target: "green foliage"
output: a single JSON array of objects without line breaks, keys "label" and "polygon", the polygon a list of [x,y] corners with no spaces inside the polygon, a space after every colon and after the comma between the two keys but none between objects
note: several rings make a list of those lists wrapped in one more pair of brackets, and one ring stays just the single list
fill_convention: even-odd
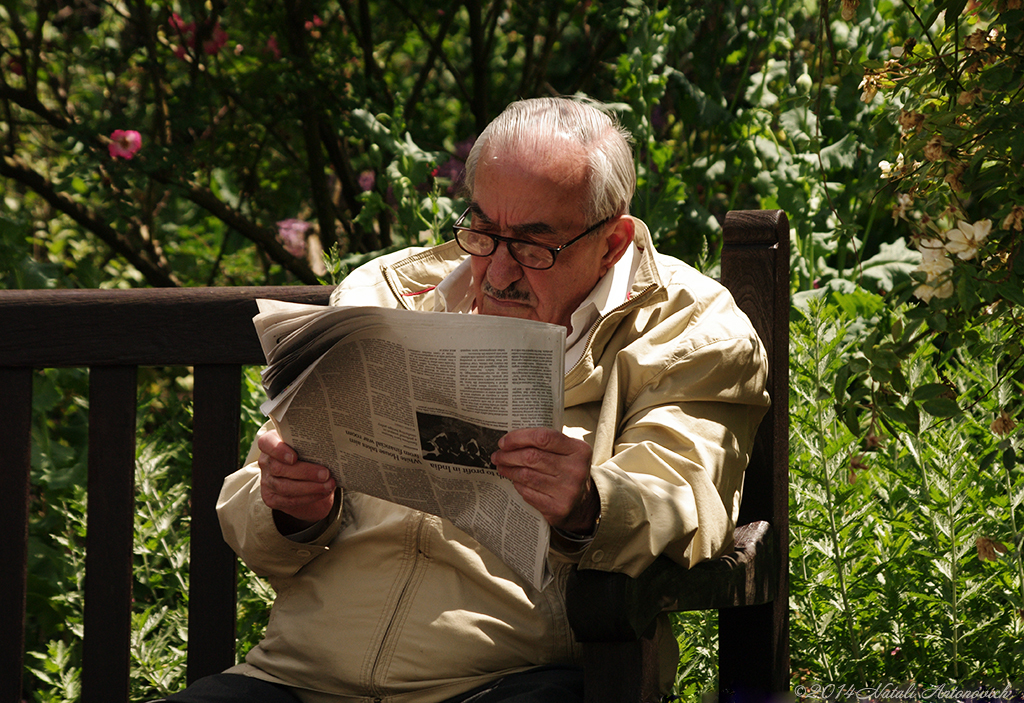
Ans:
[{"label": "green foliage", "polygon": [[675,685],[671,693],[670,700],[688,701],[700,701],[707,694],[717,690],[718,632],[718,619],[716,611],[697,611],[682,613],[672,613],[670,617],[676,637],[679,650],[679,663]]},{"label": "green foliage", "polygon": [[917,391],[890,401],[912,419],[913,431],[886,432],[878,416],[863,424],[844,416],[851,403],[864,402],[869,393],[851,380],[850,366],[868,364],[857,329],[863,319],[843,306],[813,299],[794,324],[792,363],[792,453],[791,524],[793,659],[794,673],[805,681],[842,682],[861,687],[908,680],[931,685],[982,682],[1004,685],[1019,678],[1024,630],[1024,535],[1020,530],[1024,516],[1024,474],[1014,459],[1021,445],[1021,431],[998,419],[1007,400],[1021,397],[1024,378],[1001,376],[998,351],[985,358],[959,359],[959,369],[948,375],[966,384],[980,383],[987,391],[953,421],[914,406],[941,399],[949,390],[927,361],[934,350],[921,344],[902,365],[902,372]]}]

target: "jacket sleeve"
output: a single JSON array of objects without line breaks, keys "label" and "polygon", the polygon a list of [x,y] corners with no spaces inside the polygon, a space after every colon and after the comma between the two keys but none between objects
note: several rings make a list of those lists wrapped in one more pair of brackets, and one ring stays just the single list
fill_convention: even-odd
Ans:
[{"label": "jacket sleeve", "polygon": [[625,572],[635,577],[661,553],[686,566],[717,556],[729,549],[740,506],[744,474],[757,428],[770,402],[765,388],[768,358],[750,323],[723,289],[698,314],[690,309],[667,315],[641,338],[617,354],[595,434],[593,476],[601,501],[601,520],[593,540],[578,560],[581,567]]},{"label": "jacket sleeve", "polygon": [[[248,567],[260,576],[269,577],[291,576],[308,563],[326,551],[341,527],[340,520],[342,500],[340,490],[336,493],[334,505],[331,512],[322,524],[319,534],[313,534],[307,542],[296,541],[280,533],[274,521],[273,512],[262,500],[260,488],[260,470],[256,462],[258,452],[255,441],[243,467],[225,479],[217,504],[217,512],[225,540]],[[270,425],[264,425],[259,434],[266,432]]]}]

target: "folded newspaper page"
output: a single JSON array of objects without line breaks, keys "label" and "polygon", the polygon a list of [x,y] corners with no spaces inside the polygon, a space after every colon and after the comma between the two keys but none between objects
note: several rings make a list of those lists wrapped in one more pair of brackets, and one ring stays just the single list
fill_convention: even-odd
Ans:
[{"label": "folded newspaper page", "polygon": [[262,378],[269,397],[261,408],[302,459],[329,467],[339,486],[446,518],[500,558],[525,581],[542,590],[552,579],[547,560],[550,527],[539,512],[524,501],[510,481],[501,477],[489,460],[505,432],[524,427],[562,428],[565,327],[504,317],[401,310],[375,307],[333,307],[258,300],[260,313],[253,319],[268,363]]}]

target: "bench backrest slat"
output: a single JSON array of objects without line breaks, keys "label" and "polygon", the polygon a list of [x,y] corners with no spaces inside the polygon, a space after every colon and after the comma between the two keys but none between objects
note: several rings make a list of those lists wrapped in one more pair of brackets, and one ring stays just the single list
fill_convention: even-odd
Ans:
[{"label": "bench backrest slat", "polygon": [[[775,691],[788,690],[789,656],[788,624],[789,542],[788,504],[789,468],[788,453],[789,345],[789,222],[783,210],[770,211],[734,211],[727,213],[722,258],[722,279],[747,314],[766,347],[771,361],[768,382],[772,405],[758,429],[750,463],[746,471],[739,525],[761,520],[770,522],[774,540],[773,592],[783,594],[768,604],[719,611],[719,680],[724,689],[739,680],[771,682],[765,689]],[[755,644],[752,632],[762,633]]]},{"label": "bench backrest slat", "polygon": [[127,699],[130,658],[133,546],[136,407],[138,369],[134,366],[116,366],[89,369],[89,429],[86,558],[85,570],[84,643],[82,655],[82,703],[97,703]]},{"label": "bench backrest slat", "polygon": [[25,646],[24,624],[25,620],[28,544],[28,515],[30,488],[31,447],[30,442],[32,403],[32,368],[0,368],[0,385],[3,394],[0,400],[0,426],[12,441],[0,454],[0,476],[3,482],[4,498],[0,516],[0,563],[0,642],[0,700],[4,703],[21,703],[23,653]]},{"label": "bench backrest slat", "polygon": [[191,520],[193,534],[207,535],[205,539],[191,542],[189,597],[189,640],[187,675],[189,682],[223,670],[235,663],[236,613],[236,556],[221,537],[215,507],[224,477],[239,464],[241,367],[232,365],[203,365],[194,368],[193,469]]}]

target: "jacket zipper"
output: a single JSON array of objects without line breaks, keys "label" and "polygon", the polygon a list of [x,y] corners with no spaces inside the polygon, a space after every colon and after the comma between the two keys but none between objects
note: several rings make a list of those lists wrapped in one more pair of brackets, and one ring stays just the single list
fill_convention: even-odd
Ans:
[{"label": "jacket zipper", "polygon": [[638,303],[645,296],[651,291],[658,288],[658,283],[652,283],[635,295],[631,297],[615,308],[604,315],[596,322],[591,326],[583,353],[573,366],[565,375],[568,376],[586,357],[591,345],[597,330],[606,319],[617,312]]},{"label": "jacket zipper", "polygon": [[414,547],[413,561],[391,613],[391,616],[377,649],[377,653],[370,674],[369,687],[376,702],[382,701],[382,693],[379,689],[378,670],[384,652],[388,650],[394,626],[411,585],[417,576],[425,556],[421,546],[427,522],[426,515],[421,513],[418,517],[419,523],[416,528]]}]

